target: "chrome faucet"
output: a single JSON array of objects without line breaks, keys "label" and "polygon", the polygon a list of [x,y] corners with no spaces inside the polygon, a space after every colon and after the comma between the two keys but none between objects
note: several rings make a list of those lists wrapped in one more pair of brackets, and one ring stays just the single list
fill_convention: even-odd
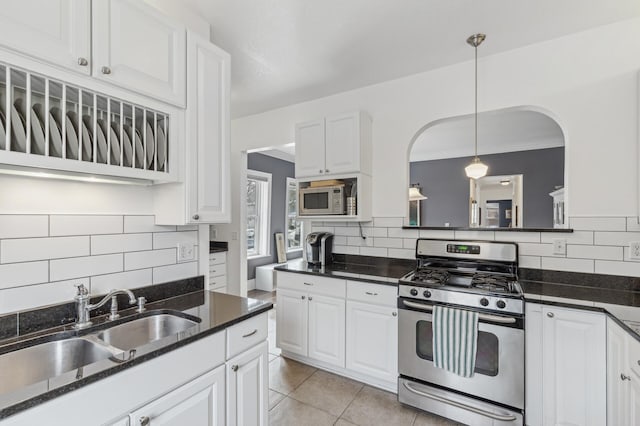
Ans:
[{"label": "chrome faucet", "polygon": [[136,297],[134,295],[131,291],[126,289],[112,290],[101,300],[97,303],[93,304],[89,303],[91,297],[87,288],[83,284],[77,285],[77,293],[74,298],[77,310],[77,321],[74,328],[79,329],[83,329],[88,327],[93,324],[90,320],[90,311],[98,308],[106,304],[109,299],[111,299],[111,306],[109,319],[112,320],[119,318],[118,310],[117,295],[120,294],[126,294],[129,298],[129,304],[133,305],[137,303]]}]

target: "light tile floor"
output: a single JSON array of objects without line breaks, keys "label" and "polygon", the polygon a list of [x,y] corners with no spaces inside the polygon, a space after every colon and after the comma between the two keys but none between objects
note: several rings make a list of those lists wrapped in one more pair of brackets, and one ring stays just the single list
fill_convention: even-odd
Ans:
[{"label": "light tile floor", "polygon": [[[396,395],[280,356],[280,351],[275,345],[275,308],[269,312],[269,421],[271,426],[321,426],[325,425],[348,426],[352,425],[369,426],[381,425],[388,426],[447,426],[459,424],[443,418],[399,404]],[[275,293],[255,290],[249,292],[249,297],[275,302]]]}]

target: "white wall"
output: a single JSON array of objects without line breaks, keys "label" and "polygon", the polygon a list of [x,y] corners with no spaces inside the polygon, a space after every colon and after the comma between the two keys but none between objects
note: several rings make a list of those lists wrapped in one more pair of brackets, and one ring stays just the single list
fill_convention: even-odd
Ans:
[{"label": "white wall", "polygon": [[171,0],[143,0],[147,3],[153,6],[164,14],[172,17],[182,22],[189,29],[199,34],[205,38],[210,40],[210,25],[205,19],[194,12],[181,1]]},{"label": "white wall", "polygon": [[[638,139],[637,72],[640,67],[640,19],[634,19],[479,59],[479,110],[484,111],[522,105],[534,105],[549,113],[561,125],[566,138],[567,203],[571,217],[622,217],[638,215]],[[473,61],[464,63],[307,102],[232,121],[232,184],[237,184],[241,151],[287,143],[294,141],[294,124],[343,111],[363,109],[373,117],[373,217],[401,217],[406,215],[406,189],[408,185],[408,154],[412,139],[418,130],[431,121],[471,113],[473,109]],[[230,248],[229,265],[229,283],[241,280],[240,272],[245,269],[242,256]],[[237,215],[232,225],[217,228],[224,236],[241,230]],[[239,211],[239,192],[232,191],[234,212]]]}]

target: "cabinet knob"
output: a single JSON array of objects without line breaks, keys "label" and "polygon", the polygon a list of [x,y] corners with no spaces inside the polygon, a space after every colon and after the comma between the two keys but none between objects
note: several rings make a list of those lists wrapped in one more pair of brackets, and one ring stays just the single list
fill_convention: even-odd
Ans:
[{"label": "cabinet knob", "polygon": [[101,73],[106,75],[111,74],[111,70],[110,67],[104,66],[102,67],[101,68]]},{"label": "cabinet knob", "polygon": [[302,297],[301,295],[301,299],[304,300],[307,298],[303,295]]},{"label": "cabinet knob", "polygon": [[320,168],[319,173],[323,173],[323,170],[321,169]]},{"label": "cabinet knob", "polygon": [[623,373],[621,373],[620,378],[621,376],[621,380],[626,381],[630,381],[631,379],[631,377],[626,375]]},{"label": "cabinet knob", "polygon": [[547,315],[549,318],[553,318],[554,316],[555,315],[551,312],[548,312]]},{"label": "cabinet knob", "polygon": [[325,172],[328,173],[331,171],[329,169],[325,169]]},{"label": "cabinet knob", "polygon": [[231,367],[232,371],[237,372],[238,368],[239,368],[238,365],[234,365]]},{"label": "cabinet knob", "polygon": [[396,317],[397,316],[397,312],[393,311],[395,312],[392,312],[392,316]]},{"label": "cabinet knob", "polygon": [[308,299],[310,301],[312,301],[313,300],[311,296],[309,296]]},{"label": "cabinet knob", "polygon": [[195,220],[199,220],[200,216],[197,214],[196,214],[191,217]]},{"label": "cabinet knob", "polygon": [[140,426],[146,426],[150,425],[150,418],[147,416],[143,416],[139,418],[139,422]]},{"label": "cabinet knob", "polygon": [[83,66],[87,66],[88,64],[88,60],[85,58],[82,57],[78,58],[78,65]]}]

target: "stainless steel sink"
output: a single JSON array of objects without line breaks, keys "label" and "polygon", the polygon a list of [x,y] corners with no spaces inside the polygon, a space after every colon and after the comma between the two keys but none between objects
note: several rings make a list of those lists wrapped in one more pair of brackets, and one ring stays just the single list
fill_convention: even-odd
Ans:
[{"label": "stainless steel sink", "polygon": [[125,350],[133,349],[154,341],[185,331],[197,325],[197,322],[181,317],[168,314],[159,314],[138,319],[112,327],[97,333],[96,337],[110,345]]},{"label": "stainless steel sink", "polygon": [[48,379],[110,357],[117,354],[117,350],[113,348],[109,349],[97,343],[81,338],[71,338],[40,344],[0,355],[0,394]]}]

